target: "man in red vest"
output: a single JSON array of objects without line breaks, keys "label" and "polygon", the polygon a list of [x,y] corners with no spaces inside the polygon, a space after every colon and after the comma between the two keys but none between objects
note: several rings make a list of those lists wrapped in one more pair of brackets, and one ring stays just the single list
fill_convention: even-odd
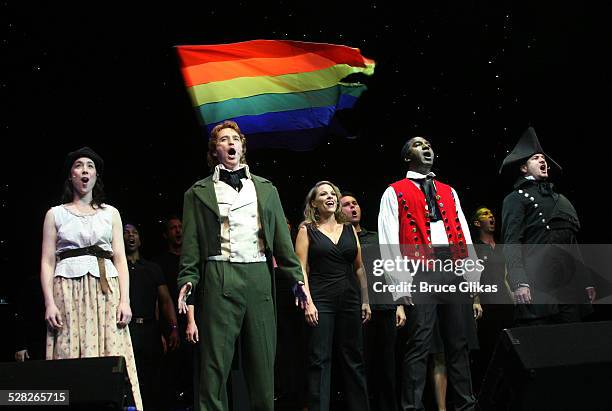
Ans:
[{"label": "man in red vest", "polygon": [[[453,188],[435,179],[435,174],[431,172],[434,160],[434,153],[430,142],[422,137],[413,137],[405,144],[400,156],[408,165],[407,177],[390,185],[381,200],[378,222],[379,239],[383,258],[405,258],[415,261],[435,258],[458,261],[468,256],[468,245],[472,243],[467,222],[461,209],[458,197]],[[463,306],[459,304],[444,303],[444,297],[457,297],[457,295],[430,294],[413,296],[411,292],[420,288],[420,284],[434,279],[456,286],[463,280],[453,272],[447,273],[418,272],[411,283],[412,288],[404,294],[404,301],[410,305],[407,316],[408,339],[403,363],[401,405],[403,410],[424,410],[422,398],[427,374],[427,362],[434,326],[437,320],[444,343],[448,377],[454,396],[454,409],[459,410],[475,410],[475,399],[472,393],[470,368],[463,310]],[[404,273],[404,277],[410,282],[411,275]],[[439,297],[443,298],[439,302],[430,297]],[[423,297],[426,303],[420,303],[419,297]]]}]

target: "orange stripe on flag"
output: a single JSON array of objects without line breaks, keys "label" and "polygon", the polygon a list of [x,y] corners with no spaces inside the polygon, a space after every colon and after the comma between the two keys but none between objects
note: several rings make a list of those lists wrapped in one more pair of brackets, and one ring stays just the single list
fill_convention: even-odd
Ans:
[{"label": "orange stripe on flag", "polygon": [[272,76],[314,71],[323,69],[336,65],[334,61],[316,54],[308,53],[297,56],[281,58],[254,58],[235,61],[225,61],[213,62],[181,68],[187,88],[191,86],[243,77]]}]

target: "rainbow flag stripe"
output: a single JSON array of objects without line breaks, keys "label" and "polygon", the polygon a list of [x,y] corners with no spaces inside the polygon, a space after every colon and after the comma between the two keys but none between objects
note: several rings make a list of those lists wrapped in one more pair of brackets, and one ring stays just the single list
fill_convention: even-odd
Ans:
[{"label": "rainbow flag stripe", "polygon": [[[336,111],[353,107],[359,97],[366,88],[363,84],[341,82],[345,77],[357,73],[373,75],[375,62],[362,56],[358,49],[340,45],[278,40],[255,40],[231,44],[196,46],[178,46],[177,49],[181,64],[181,71],[194,107],[208,130],[226,119],[236,120],[245,134],[274,133],[283,132],[286,139],[289,132],[300,130],[299,135],[304,136],[304,131],[328,126]],[[274,143],[275,139],[269,136],[263,140],[267,146],[292,147],[285,142]],[[298,143],[301,150],[305,144]]]}]

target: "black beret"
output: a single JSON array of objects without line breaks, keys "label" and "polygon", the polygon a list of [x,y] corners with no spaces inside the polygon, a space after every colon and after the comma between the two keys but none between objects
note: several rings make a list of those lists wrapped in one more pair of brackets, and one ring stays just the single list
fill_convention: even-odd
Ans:
[{"label": "black beret", "polygon": [[69,174],[73,164],[78,159],[84,157],[91,159],[94,163],[96,168],[96,172],[98,176],[102,176],[104,169],[104,162],[101,156],[100,156],[89,147],[83,147],[75,151],[68,153],[65,164],[66,174]]}]

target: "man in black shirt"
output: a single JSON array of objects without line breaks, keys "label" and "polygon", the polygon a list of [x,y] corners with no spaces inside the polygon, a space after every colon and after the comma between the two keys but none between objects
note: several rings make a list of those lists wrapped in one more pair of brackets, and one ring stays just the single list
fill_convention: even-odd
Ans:
[{"label": "man in black shirt", "polygon": [[177,301],[178,297],[177,282],[182,243],[182,224],[181,219],[173,215],[168,218],[164,224],[163,236],[166,241],[166,249],[158,256],[153,260],[161,266],[164,275],[173,301]]},{"label": "man in black shirt", "polygon": [[474,233],[472,237],[479,257],[483,261],[484,269],[481,275],[480,284],[490,286],[498,290],[497,292],[483,293],[478,296],[480,303],[492,309],[500,305],[512,305],[513,301],[506,277],[506,269],[504,256],[502,246],[498,246],[495,239],[496,221],[494,214],[488,207],[479,207],[473,215],[472,222]]},{"label": "man in black shirt", "polygon": [[484,292],[475,296],[475,300],[482,304],[482,317],[478,323],[477,331],[478,335],[479,349],[472,352],[473,359],[472,372],[474,391],[478,393],[487,368],[502,330],[511,327],[513,322],[513,299],[506,278],[506,268],[502,245],[496,243],[495,237],[496,225],[496,220],[492,211],[486,207],[479,207],[474,214],[471,222],[474,232],[472,238],[479,258],[483,263],[484,269],[481,275],[480,284],[493,287],[498,291],[490,293]]},{"label": "man in black shirt", "polygon": [[[193,406],[193,370],[194,356],[192,344],[181,343],[176,350],[167,353],[162,360],[162,380],[169,393],[163,400],[166,407],[170,408],[180,404],[187,406]],[[171,215],[165,220],[162,234],[166,242],[166,248],[161,254],[154,258],[155,262],[161,266],[164,275],[173,301],[178,301],[177,280],[179,269],[183,237],[183,228],[181,219],[175,215]],[[178,329],[180,337],[185,338],[187,325],[186,316],[178,316]],[[188,300],[193,304],[193,295]]]},{"label": "man in black shirt", "polygon": [[[395,345],[397,334],[397,329],[405,324],[406,318],[403,305],[376,304],[375,293],[370,292],[373,313],[372,320],[365,326],[365,354],[368,378],[368,389],[373,398],[371,406],[372,410],[387,411],[397,411],[395,363]],[[367,230],[360,225],[362,215],[360,206],[354,195],[348,192],[343,192],[340,201],[342,211],[356,230],[362,250],[363,261],[365,267],[372,267],[372,261],[379,256],[379,241],[377,232]]]},{"label": "man in black shirt", "polygon": [[160,266],[148,261],[140,256],[141,239],[139,231],[135,225],[128,223],[124,225],[124,240],[130,276],[130,300],[133,316],[130,326],[130,331],[143,400],[143,406],[147,409],[157,409],[159,404],[158,397],[160,390],[159,382],[160,362],[162,351],[162,342],[159,324],[157,320],[156,309],[158,303],[159,312],[163,315],[169,349],[174,351],[179,341],[175,308]]}]

